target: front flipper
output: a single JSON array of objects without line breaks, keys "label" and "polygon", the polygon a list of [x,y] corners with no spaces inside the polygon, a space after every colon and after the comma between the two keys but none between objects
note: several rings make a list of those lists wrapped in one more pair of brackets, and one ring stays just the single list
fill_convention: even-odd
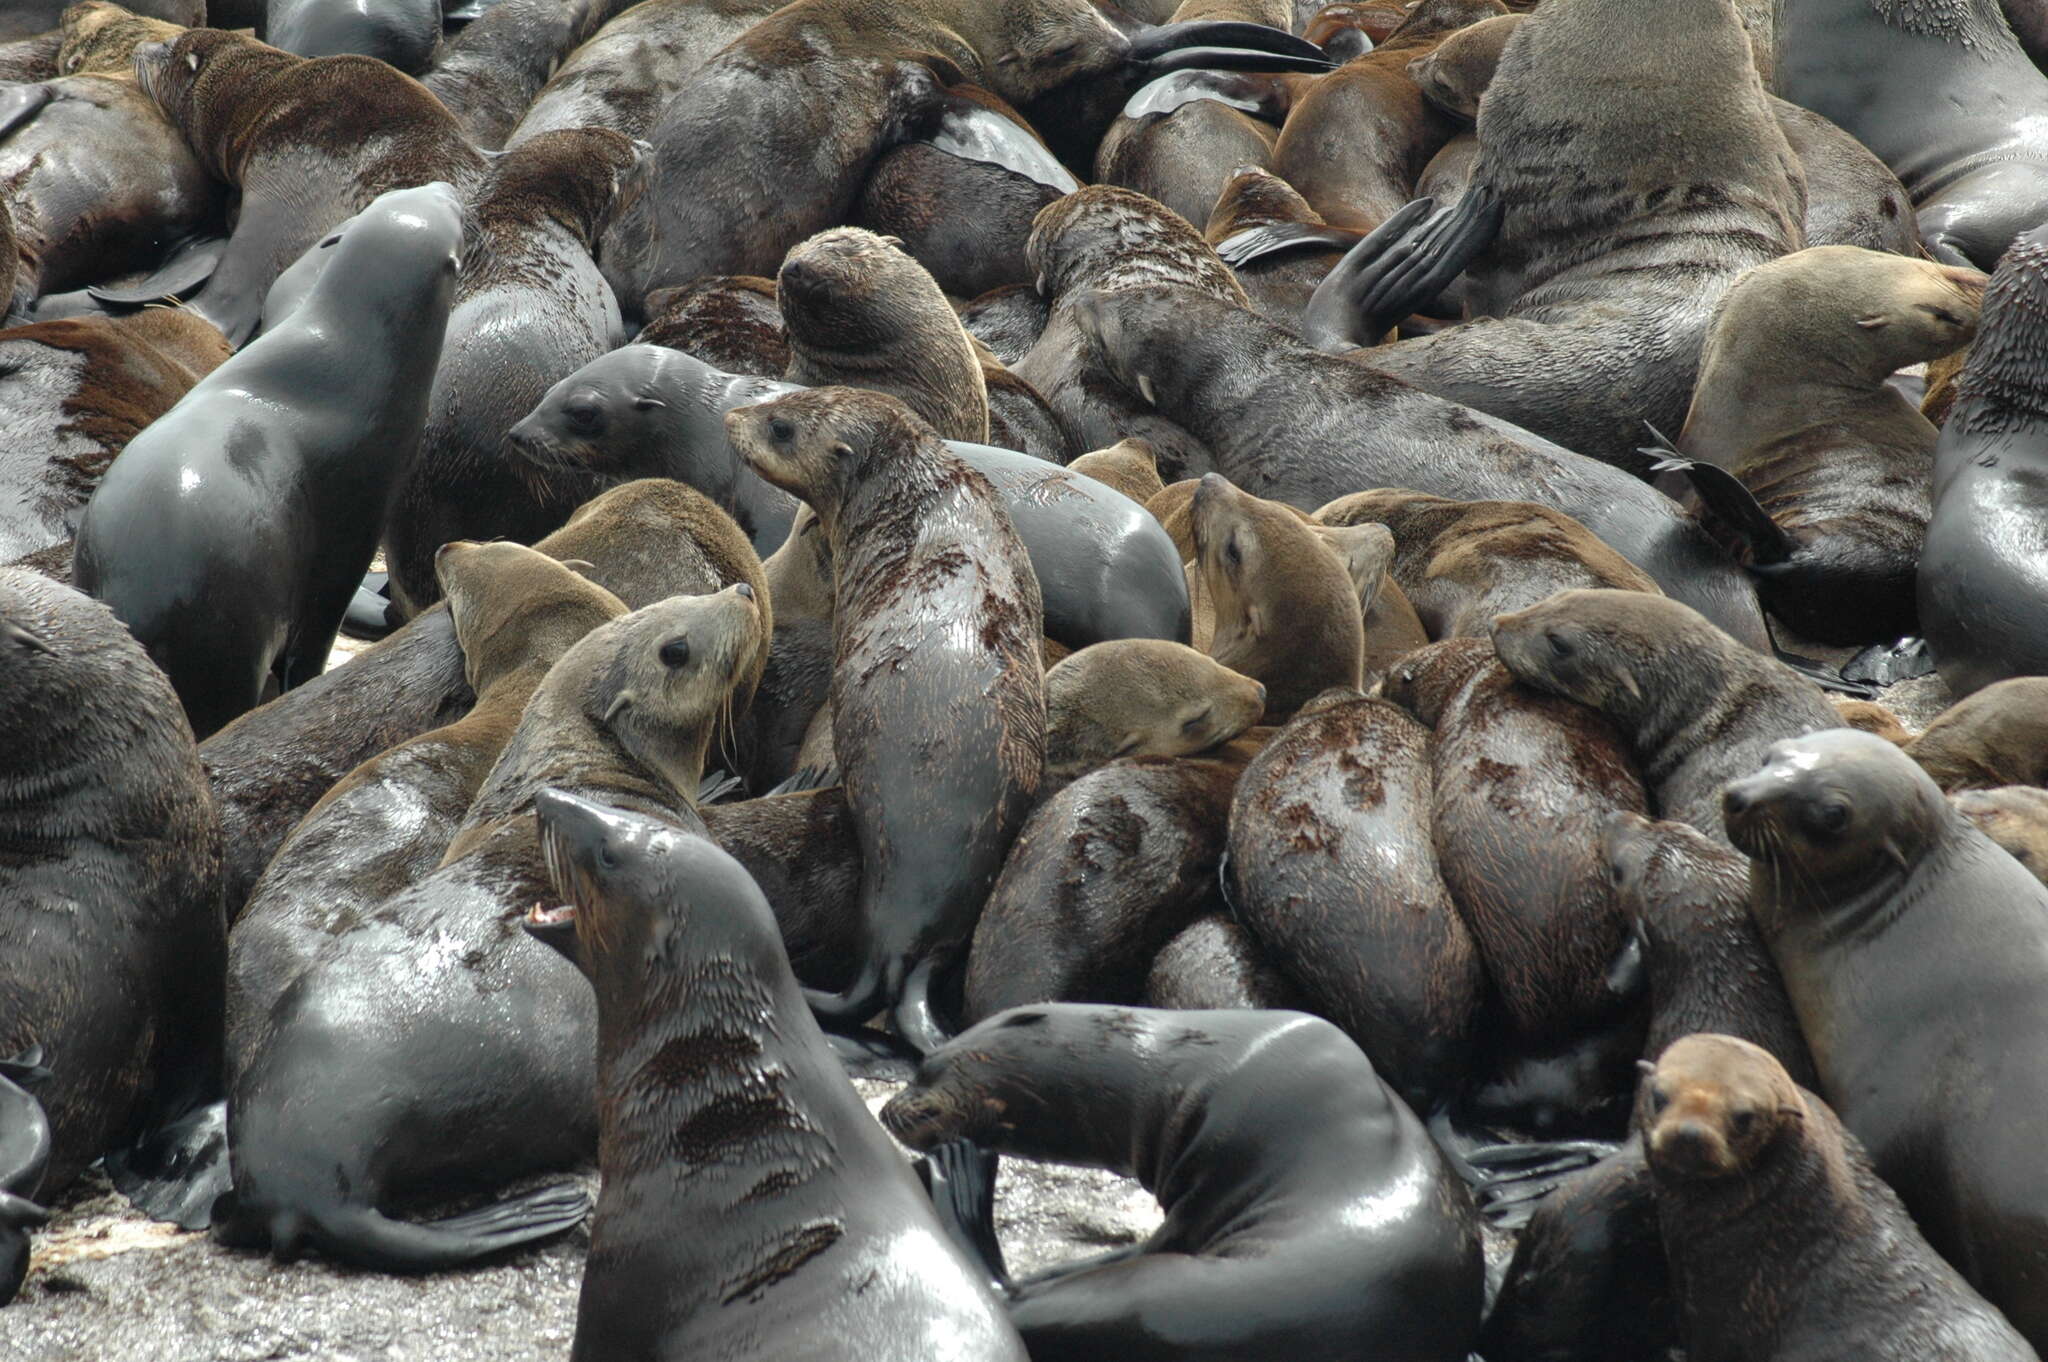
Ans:
[{"label": "front flipper", "polygon": [[995,1189],[1000,1157],[964,1138],[938,1145],[913,1165],[931,1200],[940,1223],[950,1237],[984,1273],[992,1289],[1001,1297],[1010,1291],[1010,1278],[994,1224]]},{"label": "front flipper", "polygon": [[21,1197],[0,1191],[0,1307],[8,1304],[15,1298],[27,1274],[30,1257],[29,1230],[47,1223],[50,1215],[45,1209]]},{"label": "front flipper", "polygon": [[140,307],[151,303],[185,298],[196,292],[212,277],[227,246],[227,237],[212,237],[192,241],[177,250],[152,274],[132,284],[120,287],[89,286],[84,292],[93,300],[111,307]]},{"label": "front flipper", "polygon": [[0,1076],[0,1192],[23,1198],[33,1197],[40,1189],[52,1150],[52,1131],[41,1103],[10,1078]]},{"label": "front flipper", "polygon": [[1439,210],[1428,197],[1411,202],[1358,243],[1319,285],[1304,312],[1304,337],[1317,348],[1334,353],[1370,346],[1411,313],[1426,309],[1497,238],[1505,210],[1490,187],[1476,184],[1450,206]]},{"label": "front flipper", "polygon": [[231,1188],[225,1124],[226,1104],[224,1100],[201,1106],[144,1137],[130,1148],[108,1152],[104,1162],[110,1178],[130,1203],[152,1219],[172,1223],[187,1231],[209,1228],[215,1202]]},{"label": "front flipper", "polygon": [[1277,255],[1308,250],[1344,249],[1348,251],[1361,241],[1363,235],[1355,229],[1305,223],[1274,223],[1251,228],[1233,234],[1215,247],[1217,255],[1234,269],[1240,269],[1256,261]]},{"label": "front flipper", "polygon": [[1664,456],[1651,466],[1654,473],[1682,473],[1700,498],[1702,522],[1739,542],[1746,549],[1748,562],[1761,567],[1788,561],[1798,548],[1736,476],[1716,465],[1677,456],[1666,447],[1645,447],[1638,452],[1651,456]]}]

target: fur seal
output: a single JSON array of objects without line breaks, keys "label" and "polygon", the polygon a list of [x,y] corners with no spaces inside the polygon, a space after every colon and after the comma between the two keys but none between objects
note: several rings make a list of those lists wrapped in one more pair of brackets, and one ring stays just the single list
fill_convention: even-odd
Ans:
[{"label": "fur seal", "polygon": [[1295,78],[1193,69],[1164,76],[1141,87],[1126,101],[1094,151],[1092,180],[1137,191],[1193,223],[1203,222],[1237,165],[1269,163],[1279,128],[1296,94]]},{"label": "fur seal", "polygon": [[1610,815],[1602,829],[1602,852],[1607,877],[1648,976],[1651,1016],[1642,1051],[1652,1060],[1680,1037],[1703,1031],[1735,1036],[1765,1049],[1804,1087],[1818,1084],[1813,1062],[1774,961],[1749,913],[1749,860],[1686,823],[1651,820],[1631,812]]},{"label": "fur seal", "polygon": [[900,399],[943,438],[985,444],[989,442],[988,398],[975,348],[931,275],[895,242],[859,228],[834,228],[792,247],[777,276],[777,297],[792,358],[783,380],[809,387],[847,385],[883,392]]},{"label": "fur seal", "polygon": [[1444,884],[1431,838],[1432,735],[1403,711],[1383,700],[1338,700],[1290,722],[1246,768],[1231,808],[1226,885],[1236,916],[1318,1012],[1336,1022],[1373,1058],[1375,1069],[1414,1106],[1430,1112],[1459,1092],[1471,1075],[1485,976],[1475,943]]},{"label": "fur seal", "polygon": [[442,544],[457,539],[507,537],[530,543],[556,528],[597,489],[589,479],[553,476],[505,451],[505,433],[545,394],[549,375],[571,372],[609,349],[616,306],[589,253],[612,216],[644,190],[648,171],[642,149],[606,130],[575,130],[534,139],[495,158],[469,210],[471,223],[417,455],[397,491],[383,537],[394,597],[413,613],[438,599],[432,556]]},{"label": "fur seal", "polygon": [[324,0],[266,0],[264,39],[271,47],[308,58],[357,54],[377,59],[411,76],[423,73],[441,37],[440,0],[358,0],[354,3],[334,4]]},{"label": "fur seal", "polygon": [[[1138,1246],[1056,1267],[1008,1286],[1009,1314],[1035,1359],[1288,1357],[1331,1360],[1356,1356],[1361,1341],[1404,1362],[1462,1362],[1477,1332],[1484,1285],[1476,1222],[1466,1191],[1417,1119],[1349,1038],[1325,1021],[1295,1013],[1149,1012],[1068,1004],[1012,1009],[981,1024],[923,1063],[914,1082],[883,1108],[882,1121],[898,1138],[923,1151],[963,1137],[1002,1152],[1108,1168],[1139,1179],[1166,1211],[1163,1226]],[[1291,1114],[1284,1128],[1269,1118],[1277,1103]]]},{"label": "fur seal", "polygon": [[213,327],[179,308],[150,308],[127,316],[43,322],[0,331],[0,488],[0,561],[9,561],[67,540],[107,467],[136,435],[171,409],[197,381],[229,358],[229,346]]},{"label": "fur seal", "polygon": [[[921,1050],[935,1049],[943,1034],[931,1000],[934,974],[960,952],[1042,779],[1046,714],[1038,643],[1044,632],[1040,590],[1027,553],[988,481],[949,452],[932,430],[893,397],[841,387],[802,391],[726,416],[731,443],[760,475],[807,501],[830,540],[835,576],[834,669],[831,693],[833,745],[858,827],[863,866],[861,913],[868,937],[856,983],[837,995],[809,995],[822,1020],[837,1026],[857,1025],[886,1007],[903,1037]],[[914,736],[935,729],[949,735],[944,748],[932,748]],[[933,629],[939,620],[965,622],[969,628]]]},{"label": "fur seal", "polygon": [[8,1186],[0,1226],[19,1228],[12,1197],[60,1197],[91,1162],[159,1129],[217,1093],[225,938],[220,896],[221,832],[189,729],[168,683],[110,612],[74,591],[26,571],[0,568],[0,752],[0,953],[9,963],[0,995],[0,1054],[47,1056],[49,1072],[27,1097],[0,1072],[9,1099],[0,1140],[10,1152],[39,1107],[47,1121],[47,1166],[32,1186]]},{"label": "fur seal", "polygon": [[1838,695],[1830,697],[1844,726],[1876,734],[1903,747],[1909,745],[1915,736],[1892,711],[1877,703]]},{"label": "fur seal", "polygon": [[[1237,166],[1220,191],[1204,225],[1204,237],[1231,266],[1257,312],[1296,335],[1301,334],[1304,312],[1318,285],[1344,253],[1355,233],[1330,229],[1313,207],[1287,182],[1261,166],[1248,164]],[[1250,255],[1250,248],[1274,240],[1289,240],[1292,248]]]},{"label": "fur seal", "polygon": [[1038,341],[1048,321],[1050,303],[1033,285],[1010,285],[990,291],[959,309],[962,322],[972,335],[987,345],[1003,364],[1015,364]]},{"label": "fur seal", "polygon": [[[69,6],[69,0],[24,0],[9,6],[0,20],[0,42],[43,34],[59,28],[62,16]],[[134,13],[184,26],[195,26],[206,22],[205,0],[135,0],[128,8]]]},{"label": "fur seal", "polygon": [[1931,778],[1895,746],[1868,734],[1839,729],[1775,745],[1761,771],[1729,783],[1722,797],[1728,834],[1752,860],[1750,909],[1779,966],[1827,1096],[1938,1251],[2035,1343],[2048,1339],[2047,1185],[2030,1161],[2017,1157],[2043,1095],[2042,1042],[2048,1016],[2048,961],[2041,944],[2048,889],[1953,810]]},{"label": "fur seal", "polygon": [[1118,759],[1069,781],[1031,812],[1007,858],[976,926],[963,987],[963,1017],[972,1025],[1009,1006],[1052,1001],[1135,1003],[1141,1001],[1154,957],[1170,940],[1204,914],[1224,909],[1216,886],[1233,788],[1258,743],[1249,736],[1195,757],[1138,756]]},{"label": "fur seal", "polygon": [[140,14],[109,0],[81,0],[63,11],[61,26],[62,41],[58,54],[56,75],[98,74],[131,77],[135,48],[150,41],[173,41],[183,30],[179,25]]},{"label": "fur seal", "polygon": [[1970,790],[1951,797],[1958,812],[2039,879],[2048,882],[2048,791],[2037,787],[2007,786],[1998,788]]},{"label": "fur seal", "polygon": [[1947,793],[2009,785],[2048,786],[2048,677],[2016,677],[1995,683],[1959,701],[1934,719],[1919,737],[1906,744],[1904,749]]},{"label": "fur seal", "polygon": [[[420,82],[447,106],[476,148],[487,152],[505,148],[510,134],[568,54],[605,21],[625,7],[625,0],[491,0],[489,9],[442,45]],[[573,126],[611,126],[588,121]]]},{"label": "fur seal", "polygon": [[1673,597],[1691,604],[1739,640],[1759,649],[1768,645],[1764,623],[1748,578],[1672,500],[1616,469],[1366,368],[1312,350],[1250,312],[1182,287],[1133,285],[1095,293],[1074,306],[1077,329],[1120,387],[1135,396],[1150,392],[1149,404],[1203,444],[1219,473],[1247,492],[1309,510],[1366,487],[1401,487],[1458,500],[1521,500],[1565,512],[1658,582]]},{"label": "fur seal", "polygon": [[417,444],[456,279],[462,235],[460,206],[450,186],[438,183],[388,194],[349,231],[308,300],[287,322],[199,381],[172,410],[129,443],[95,490],[79,525],[73,573],[82,589],[108,603],[170,675],[202,739],[259,702],[268,679],[287,690],[323,670],[340,620],[371,560],[386,510]]},{"label": "fur seal", "polygon": [[476,794],[519,724],[525,706],[557,659],[590,630],[628,611],[617,598],[542,552],[510,543],[476,544],[455,541],[435,556],[474,704],[459,720],[398,744],[372,757],[333,786],[280,844],[235,925],[229,957],[227,1006],[230,1076],[247,1069],[267,1041],[267,1024],[276,1001],[334,937],[355,929],[391,898],[435,870]]},{"label": "fur seal", "polygon": [[[527,927],[563,952],[589,982],[595,998],[600,1191],[571,1362],[617,1359],[941,1357],[976,1362],[1025,1362],[1025,1349],[966,1253],[948,1238],[911,1171],[870,1116],[804,1005],[766,902],[742,866],[694,830],[547,789],[535,798],[547,864],[567,910],[534,910]],[[677,1236],[675,1222],[703,1217],[717,1232]],[[669,1283],[651,1303],[645,1286],[655,1279]]]},{"label": "fur seal", "polygon": [[2022,235],[2006,253],[1986,290],[1980,331],[1956,386],[1956,400],[1934,450],[1934,509],[1920,560],[1917,591],[1920,625],[1943,679],[1958,697],[2010,676],[2048,674],[2048,541],[2041,494],[2044,465],[2037,436],[2042,378],[2037,361],[2040,310],[2048,296],[2048,226]]},{"label": "fur seal", "polygon": [[1685,822],[1711,836],[1720,833],[1720,791],[1727,779],[1754,769],[1763,752],[1778,740],[1840,725],[1839,718],[1822,690],[1783,664],[1742,647],[1681,602],[1634,592],[1573,590],[1495,621],[1491,637],[1502,663],[1525,685],[1592,707],[1608,716],[1628,741],[1660,816]]},{"label": "fur seal", "polygon": [[1157,468],[1156,454],[1144,440],[1133,438],[1121,441],[1112,446],[1083,454],[1067,465],[1071,471],[1091,477],[1143,506],[1165,489]]},{"label": "fur seal", "polygon": [[633,343],[660,346],[682,351],[714,368],[738,374],[773,379],[780,377],[790,365],[790,346],[784,334],[775,281],[756,277],[707,277],[670,289],[657,290],[646,299],[647,320]]},{"label": "fur seal", "polygon": [[1182,644],[1151,638],[1106,641],[1071,653],[1045,672],[1047,719],[1045,778],[1061,784],[1111,759],[1136,756],[1177,756],[1212,749],[1258,723],[1264,711],[1265,686]]},{"label": "fur seal", "polygon": [[1746,273],[1722,298],[1715,312],[1678,448],[1685,457],[1733,474],[1739,486],[1694,470],[1690,478],[1706,515],[1751,571],[1765,606],[1802,636],[1835,644],[1886,642],[1916,631],[1915,572],[1931,511],[1929,491],[1937,429],[1885,380],[1897,370],[1961,349],[1975,333],[1985,277],[1973,271],[1843,246],[1821,246],[1782,257]]},{"label": "fur seal", "polygon": [[533,697],[435,871],[387,901],[373,917],[334,939],[273,1006],[265,1042],[238,1076],[229,1100],[228,1141],[236,1185],[215,1236],[289,1261],[309,1248],[353,1265],[398,1272],[444,1269],[567,1231],[588,1211],[588,1198],[574,1185],[544,1186],[432,1224],[406,1223],[386,1211],[404,1195],[506,1181],[588,1159],[596,1141],[594,1005],[572,967],[524,938],[516,922],[549,891],[531,814],[538,791],[551,788],[701,828],[690,808],[718,717],[756,677],[767,636],[752,588],[740,583],[712,596],[677,596],[596,627],[562,655]]},{"label": "fur seal", "polygon": [[1486,636],[1495,615],[1531,606],[1565,589],[1610,589],[1662,594],[1656,582],[1566,514],[1527,502],[1457,501],[1393,488],[1343,496],[1317,510],[1314,519],[1332,527],[1379,523],[1392,533],[1395,549],[1389,569],[1433,639]]},{"label": "fur seal", "polygon": [[[1745,33],[1729,0],[1684,0],[1649,27],[1634,23],[1632,0],[1577,0],[1526,15],[1507,45],[1478,115],[1479,152],[1471,185],[1450,218],[1483,239],[1488,213],[1503,210],[1497,238],[1464,269],[1468,315],[1481,320],[1367,351],[1385,319],[1361,314],[1354,302],[1376,296],[1396,321],[1413,308],[1378,294],[1379,264],[1392,238],[1416,242],[1413,253],[1428,258],[1439,224],[1362,243],[1332,275],[1310,310],[1310,333],[1323,346],[1443,398],[1488,412],[1588,456],[1637,470],[1643,421],[1668,430],[1682,419],[1713,307],[1741,272],[1802,246],[1802,174],[1766,99]],[[1661,140],[1662,129],[1685,127],[1683,147]],[[1585,173],[1559,176],[1560,156]],[[1592,92],[1625,89],[1632,95],[1611,99]]]},{"label": "fur seal", "polygon": [[212,274],[187,302],[238,346],[249,338],[260,320],[264,295],[277,275],[331,228],[391,190],[444,180],[465,198],[483,176],[484,164],[449,111],[424,88],[378,60],[361,56],[299,58],[237,34],[210,29],[190,31],[169,44],[146,44],[135,53],[137,82],[180,130],[208,172],[240,192],[234,231]]},{"label": "fur seal", "polygon": [[1211,913],[1190,924],[1157,952],[1145,982],[1143,1000],[1146,1007],[1175,1010],[1235,1008],[1246,1010],[1300,1010],[1298,993],[1243,929],[1225,913]]},{"label": "fur seal", "polygon": [[2048,138],[2039,125],[2048,114],[2048,78],[2029,61],[1999,11],[1997,0],[1941,0],[1909,5],[1890,0],[1786,0],[1777,14],[1778,93],[1841,126],[1897,172],[1914,202],[1920,239],[1938,262],[1990,270],[2016,237],[2048,218]]},{"label": "fur seal", "polygon": [[[223,813],[227,847],[227,912],[232,922],[286,835],[334,784],[360,765],[402,742],[458,720],[475,701],[446,605],[431,608],[358,656],[233,722],[202,745],[202,755]],[[702,497],[673,481],[649,479],[625,484],[594,499],[535,547],[553,558],[586,562],[583,574],[635,609],[679,594],[710,593],[740,580],[763,592],[766,584],[737,526]]]},{"label": "fur seal", "polygon": [[1685,1355],[1700,1362],[1795,1362],[1848,1355],[1879,1360],[1961,1356],[1993,1362],[2024,1362],[2035,1353],[2008,1322],[1931,1249],[1895,1193],[1874,1174],[1867,1154],[1824,1102],[1799,1088],[1768,1052],[1737,1038],[1710,1034],[1685,1037],[1666,1050],[1643,1083],[1644,1142],[1667,1253],[1683,1299]]}]

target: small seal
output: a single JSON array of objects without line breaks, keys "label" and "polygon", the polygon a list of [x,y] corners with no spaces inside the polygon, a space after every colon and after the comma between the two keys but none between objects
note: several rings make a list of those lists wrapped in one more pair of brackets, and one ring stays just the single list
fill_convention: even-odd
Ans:
[{"label": "small seal", "polygon": [[387,194],[348,231],[314,291],[286,322],[196,384],[172,410],[129,443],[103,477],[79,524],[73,572],[79,587],[109,604],[171,678],[201,739],[260,702],[268,681],[285,691],[322,671],[342,617],[372,558],[386,509],[418,442],[459,264],[461,205],[449,185],[437,183]]},{"label": "small seal", "polygon": [[[1041,784],[1046,726],[1040,644],[1044,629],[1039,587],[1027,553],[990,483],[954,455],[927,425],[895,398],[844,387],[805,390],[726,416],[731,443],[762,477],[803,498],[816,513],[830,542],[835,578],[832,738],[848,801],[857,820],[863,869],[861,914],[868,936],[859,977],[840,995],[810,995],[822,1019],[839,1028],[859,1024],[886,1007],[903,1037],[923,1051],[937,1047],[943,1034],[931,1000],[934,973],[964,951],[995,876]],[[948,734],[943,748],[924,740],[934,730]]]},{"label": "small seal", "polygon": [[2026,676],[1996,682],[1954,704],[1930,722],[1920,736],[1905,745],[1905,749],[1946,793],[2011,785],[2048,787],[2048,677]]},{"label": "small seal", "polygon": [[1958,812],[2022,865],[2043,881],[2048,881],[2048,791],[2037,787],[2008,786],[1999,788],[1970,790],[1951,797]]},{"label": "small seal", "polygon": [[1927,1244],[1895,1192],[1873,1172],[1869,1158],[1827,1105],[1795,1084],[1769,1052],[1736,1038],[1702,1033],[1671,1045],[1642,1084],[1644,1142],[1667,1254],[1683,1295],[1685,1355],[1700,1362],[1811,1362],[1845,1355],[1894,1362],[1951,1356],[1994,1362],[2024,1362],[2036,1356],[2025,1340]]},{"label": "small seal", "polygon": [[883,1108],[882,1121],[900,1140],[921,1151],[964,1138],[1004,1153],[1107,1168],[1139,1180],[1166,1211],[1163,1226],[1140,1245],[1008,1284],[1009,1314],[1034,1357],[1296,1358],[1308,1362],[1354,1358],[1361,1340],[1384,1340],[1386,1355],[1414,1362],[1462,1362],[1477,1334],[1484,1285],[1476,1219],[1467,1192],[1416,1117],[1342,1031],[1303,1014],[1224,1011],[1156,1012],[1050,1004],[998,1013],[925,1060],[914,1082]]},{"label": "small seal", "polygon": [[1184,645],[1165,640],[1129,639],[1102,642],[1067,655],[1045,673],[1047,727],[1045,773],[1048,783],[1063,783],[1113,759],[1137,756],[1179,756],[1216,748],[1259,722],[1265,708],[1266,686]]},{"label": "small seal", "polygon": [[[740,864],[692,829],[548,789],[536,796],[542,847],[563,908],[533,910],[526,929],[563,953],[588,979],[595,997],[600,1191],[571,1361],[734,1359],[905,1357],[1024,1362],[1026,1351],[973,1262],[946,1234],[911,1170],[867,1112],[804,1003],[764,897]],[[703,1223],[704,1233],[676,1235],[677,1222]],[[648,1282],[665,1283],[650,1300]]]},{"label": "small seal", "polygon": [[2048,1191],[2030,1162],[2016,1158],[2048,1097],[2048,957],[2040,950],[2048,888],[1955,812],[1931,778],[1897,747],[1872,735],[1838,729],[1775,745],[1761,771],[1729,783],[1722,797],[1728,835],[1752,860],[1750,909],[1777,962],[1811,1050],[1821,1088],[1935,1247],[2038,1348],[2048,1341]]}]

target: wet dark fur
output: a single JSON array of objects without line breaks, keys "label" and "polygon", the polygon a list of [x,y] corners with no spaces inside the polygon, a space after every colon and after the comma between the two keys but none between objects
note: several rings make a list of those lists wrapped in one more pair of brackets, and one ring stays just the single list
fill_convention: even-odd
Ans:
[{"label": "wet dark fur", "polygon": [[633,342],[680,349],[720,371],[780,379],[790,363],[789,345],[783,333],[783,317],[776,303],[775,281],[754,276],[702,278],[672,289],[658,290],[646,300],[647,321]]}]

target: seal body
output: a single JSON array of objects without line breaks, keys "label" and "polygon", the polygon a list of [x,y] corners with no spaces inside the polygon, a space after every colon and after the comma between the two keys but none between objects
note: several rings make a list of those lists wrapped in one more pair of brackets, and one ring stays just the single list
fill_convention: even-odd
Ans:
[{"label": "seal body", "polygon": [[790,366],[790,352],[773,280],[747,276],[714,276],[650,294],[646,302],[647,320],[633,342],[678,350],[714,368],[748,376],[776,379]]},{"label": "seal body", "polygon": [[1918,570],[1917,593],[1921,626],[1945,681],[1961,697],[2008,676],[2048,673],[2048,625],[2041,608],[2048,595],[2048,517],[2042,486],[2048,450],[2038,412],[2042,377],[2032,360],[2040,299],[2048,296],[2048,230],[2033,230],[2020,237],[2006,254],[1986,291],[1981,331],[1957,383],[1957,399],[1935,448],[1934,508]]},{"label": "seal body", "polygon": [[1907,752],[1947,792],[2012,785],[2048,787],[2048,677],[2024,676],[1997,682],[1962,699],[1934,719],[1919,736],[1904,745]]},{"label": "seal body", "polygon": [[[1042,780],[1045,710],[1039,640],[1043,632],[1042,598],[1028,556],[988,482],[947,451],[936,435],[894,398],[842,388],[812,389],[729,414],[726,425],[736,446],[760,474],[808,500],[830,538],[835,572],[832,740],[859,831],[863,866],[862,913],[869,936],[860,977],[846,993],[813,1001],[835,1024],[861,1023],[881,1005],[892,1006],[900,1032],[922,1049],[936,1045],[939,1024],[928,1012],[932,972],[965,950],[986,896]],[[969,629],[938,627],[941,621],[970,621]],[[943,745],[925,741],[932,731],[947,734]]]},{"label": "seal body", "polygon": [[[1390,1358],[1451,1362],[1464,1357],[1477,1332],[1482,1265],[1469,1197],[1412,1112],[1336,1026],[1298,1013],[1146,1011],[1050,1004],[1001,1012],[926,1059],[913,1083],[883,1108],[883,1123],[916,1149],[963,1136],[1004,1152],[1108,1168],[1138,1178],[1161,1202],[1165,1223],[1136,1249],[1058,1267],[1012,1286],[1009,1313],[1035,1358],[1225,1359],[1258,1356],[1354,1358],[1363,1339]],[[1293,1113],[1284,1133],[1270,1118],[1277,1106]]]},{"label": "seal body", "polygon": [[391,497],[415,450],[455,282],[461,239],[460,207],[448,185],[435,184],[390,195],[347,234],[321,283],[288,322],[197,383],[175,407],[125,448],[94,493],[79,527],[74,572],[81,587],[110,605],[170,676],[202,738],[259,702],[269,677],[285,690],[322,671],[342,616],[371,558]]},{"label": "seal body", "polygon": [[264,36],[269,45],[304,57],[321,57],[355,54],[376,58],[405,73],[417,75],[425,69],[441,36],[440,0],[373,0],[356,4],[333,4],[318,0],[267,0]]},{"label": "seal body", "polygon": [[[0,842],[9,848],[0,872],[0,948],[10,963],[0,981],[0,1050],[11,1058],[39,1045],[52,1062],[31,1103],[47,1115],[50,1148],[39,1194],[60,1196],[88,1164],[212,1096],[218,1083],[225,926],[220,906],[221,830],[187,724],[166,681],[113,616],[78,593],[21,569],[0,569],[0,695],[5,695],[4,757],[0,757]],[[9,1105],[5,1141],[11,1146],[28,1116]]]},{"label": "seal body", "polygon": [[[997,1301],[941,1227],[916,1179],[868,1112],[805,1006],[763,896],[742,867],[703,836],[657,820],[548,790],[537,797],[546,856],[558,888],[573,902],[570,952],[596,994],[600,1193],[571,1356],[577,1362],[617,1359],[858,1359],[884,1355],[968,1362],[1024,1362],[1025,1351]],[[674,1223],[701,1219],[715,1231],[678,1237]],[[565,928],[536,909],[551,941]],[[734,1102],[743,1102],[749,1118],[733,1120]],[[648,1281],[667,1283],[651,1302]]]},{"label": "seal body", "polygon": [[2014,1151],[2025,1139],[2045,1085],[2040,1038],[2048,1018],[2048,954],[2040,929],[2048,888],[1956,814],[1931,779],[1895,746],[1869,734],[1840,729],[1779,744],[1759,772],[1730,783],[1723,797],[1728,833],[1752,860],[1750,909],[1774,955],[1813,1056],[1822,1090],[1936,1249],[2038,1346],[2048,1335],[2042,1240],[2048,1178]]}]

